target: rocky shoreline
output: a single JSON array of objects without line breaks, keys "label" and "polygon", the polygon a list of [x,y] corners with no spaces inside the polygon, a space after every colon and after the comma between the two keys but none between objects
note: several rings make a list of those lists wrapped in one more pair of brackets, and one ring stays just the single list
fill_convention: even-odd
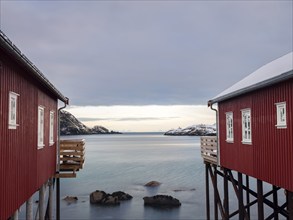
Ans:
[{"label": "rocky shoreline", "polygon": [[198,125],[194,125],[184,128],[180,128],[180,127],[176,129],[172,129],[164,133],[164,135],[175,136],[215,136],[216,134],[216,126],[214,125],[210,125],[200,124]]},{"label": "rocky shoreline", "polygon": [[115,131],[110,130],[102,126],[95,125],[92,129],[88,127],[78,120],[75,116],[70,113],[66,111],[62,110],[61,112],[60,110],[60,135],[83,135],[102,134],[122,134],[121,132]]}]

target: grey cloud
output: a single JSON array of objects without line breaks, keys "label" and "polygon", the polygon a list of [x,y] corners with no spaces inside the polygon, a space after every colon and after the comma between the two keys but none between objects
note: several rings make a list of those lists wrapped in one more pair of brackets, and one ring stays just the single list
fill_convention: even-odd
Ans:
[{"label": "grey cloud", "polygon": [[40,1],[3,1],[1,11],[1,27],[10,38],[61,91],[65,95],[69,97],[72,104],[79,105],[117,105],[121,104],[134,105],[157,104],[202,104],[232,84],[264,64],[292,50],[292,1],[221,1],[167,2],[143,1],[139,2],[131,1],[115,2],[87,1]]}]

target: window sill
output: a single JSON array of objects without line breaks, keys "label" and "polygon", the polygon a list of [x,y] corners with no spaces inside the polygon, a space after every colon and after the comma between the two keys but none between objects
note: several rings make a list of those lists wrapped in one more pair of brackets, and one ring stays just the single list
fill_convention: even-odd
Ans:
[{"label": "window sill", "polygon": [[250,141],[242,141],[241,140],[242,144],[248,145],[252,145],[252,142]]},{"label": "window sill", "polygon": [[287,125],[276,125],[274,126],[278,128],[276,129],[286,129],[287,127]]},{"label": "window sill", "polygon": [[227,143],[234,143],[234,140],[226,140]]},{"label": "window sill", "polygon": [[55,143],[56,142],[51,142],[50,141],[49,146],[53,146]]},{"label": "window sill", "polygon": [[8,124],[8,129],[16,129],[19,125],[20,124]]},{"label": "window sill", "polygon": [[42,149],[46,146],[44,144],[42,145],[38,145],[38,149]]}]

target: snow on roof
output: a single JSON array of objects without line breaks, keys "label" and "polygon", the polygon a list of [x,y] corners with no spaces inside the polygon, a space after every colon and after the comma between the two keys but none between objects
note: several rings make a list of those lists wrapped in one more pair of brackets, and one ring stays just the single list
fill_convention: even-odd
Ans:
[{"label": "snow on roof", "polygon": [[267,86],[293,77],[293,51],[263,66],[252,73],[246,77],[229,88],[225,90],[208,102],[210,103],[214,103],[228,99],[247,92]]}]

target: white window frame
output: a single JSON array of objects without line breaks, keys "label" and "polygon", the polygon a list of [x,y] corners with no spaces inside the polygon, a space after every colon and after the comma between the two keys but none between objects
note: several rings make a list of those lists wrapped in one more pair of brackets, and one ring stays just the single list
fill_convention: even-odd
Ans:
[{"label": "white window frame", "polygon": [[287,123],[286,106],[286,102],[278,102],[280,103],[275,103],[276,107],[277,123],[275,126],[278,128],[287,128]]},{"label": "white window frame", "polygon": [[252,126],[251,121],[252,123],[251,113],[251,109],[249,108],[245,109],[242,109],[241,112],[242,130],[242,143],[245,144],[251,144],[252,142]]},{"label": "white window frame", "polygon": [[54,127],[55,121],[54,123],[55,118],[54,115],[55,115],[54,111],[50,111],[50,117],[49,132],[49,144],[51,147],[54,143]]},{"label": "white window frame", "polygon": [[44,120],[45,116],[44,118],[45,108],[42,106],[38,106],[38,149],[40,149],[44,147],[45,146],[44,143]]},{"label": "white window frame", "polygon": [[233,144],[234,138],[234,133],[233,118],[233,112],[227,112],[225,113],[226,115],[226,142],[232,142]]},{"label": "white window frame", "polygon": [[9,102],[8,119],[8,129],[16,129],[18,125],[17,122],[17,102],[19,94],[18,94],[14,92],[10,91],[9,94]]}]

